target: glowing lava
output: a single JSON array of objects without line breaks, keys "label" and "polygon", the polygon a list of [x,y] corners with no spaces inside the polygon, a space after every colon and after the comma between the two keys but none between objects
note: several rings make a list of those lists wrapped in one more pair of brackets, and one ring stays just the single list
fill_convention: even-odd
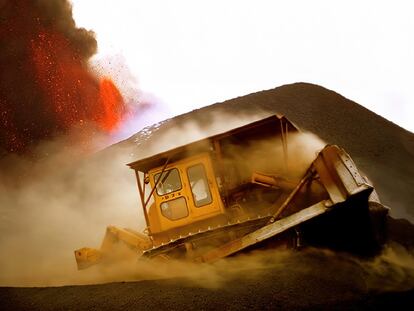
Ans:
[{"label": "glowing lava", "polygon": [[123,98],[113,82],[108,78],[104,78],[100,82],[90,73],[75,49],[71,46],[69,41],[58,33],[42,31],[38,36],[37,40],[32,40],[33,59],[35,70],[36,82],[43,91],[47,105],[44,110],[55,115],[57,129],[67,129],[76,124],[81,124],[87,120],[96,122],[103,131],[111,132],[119,123],[125,110]]},{"label": "glowing lava", "polygon": [[0,86],[0,149],[10,152],[23,152],[40,141],[64,134],[74,127],[81,129],[84,138],[90,140],[96,131],[91,129],[90,123],[95,123],[101,132],[112,132],[119,125],[127,111],[124,101],[119,91],[109,78],[100,80],[88,69],[88,60],[96,52],[96,41],[91,32],[77,28],[72,17],[70,3],[66,1],[55,2],[51,1],[39,2],[17,0],[8,2],[2,9],[0,23],[0,45],[6,47],[0,51],[0,68],[2,68],[2,82]]},{"label": "glowing lava", "polygon": [[98,122],[103,129],[109,132],[116,128],[117,125],[121,122],[122,118],[125,113],[125,108],[123,99],[120,93],[114,84],[110,79],[105,78],[100,81],[100,105],[103,109],[103,116]]}]

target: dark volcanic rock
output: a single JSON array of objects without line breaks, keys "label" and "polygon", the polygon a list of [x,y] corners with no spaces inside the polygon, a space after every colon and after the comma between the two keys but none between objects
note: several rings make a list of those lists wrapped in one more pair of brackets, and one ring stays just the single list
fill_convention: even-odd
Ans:
[{"label": "dark volcanic rock", "polygon": [[183,279],[153,280],[137,282],[127,282],[96,285],[40,288],[0,288],[0,308],[7,310],[379,310],[384,309],[411,310],[414,306],[414,290],[406,289],[390,290],[386,292],[380,292],[367,286],[365,279],[366,269],[347,257],[310,251],[304,254],[294,254],[281,265],[268,269],[245,270],[243,274],[230,275],[219,286],[209,287],[199,286]]},{"label": "dark volcanic rock", "polygon": [[388,217],[387,229],[388,231],[388,239],[399,244],[403,246],[409,250],[414,250],[414,225],[405,219],[393,219],[392,217]]}]

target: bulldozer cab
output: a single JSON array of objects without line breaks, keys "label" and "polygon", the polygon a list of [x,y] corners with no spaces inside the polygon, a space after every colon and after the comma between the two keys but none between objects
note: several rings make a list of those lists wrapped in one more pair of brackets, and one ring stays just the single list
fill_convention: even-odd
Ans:
[{"label": "bulldozer cab", "polygon": [[200,220],[212,217],[223,213],[224,209],[218,189],[210,157],[208,153],[202,153],[202,154],[183,159],[166,166],[169,168],[158,167],[150,170],[148,174],[151,189],[155,189],[153,197],[154,201],[148,209],[148,225],[151,233],[157,233],[178,227],[182,227]]},{"label": "bulldozer cab", "polygon": [[[251,189],[255,186],[272,188],[272,181],[267,185],[265,176],[256,171],[270,171],[268,158],[273,156],[279,169],[286,169],[288,158],[288,149],[287,142],[289,133],[298,131],[296,127],[283,116],[274,116],[219,134],[128,164],[131,168],[135,170],[141,202],[147,225],[147,233],[152,236],[155,241],[168,241],[180,235],[186,235],[207,226],[227,223],[233,218],[235,213],[241,214],[245,212],[240,201],[247,199],[239,197],[239,193],[245,193],[247,188]],[[268,148],[269,141],[280,147],[277,151],[273,151]],[[262,162],[252,160],[252,154],[256,158],[263,158]]]}]

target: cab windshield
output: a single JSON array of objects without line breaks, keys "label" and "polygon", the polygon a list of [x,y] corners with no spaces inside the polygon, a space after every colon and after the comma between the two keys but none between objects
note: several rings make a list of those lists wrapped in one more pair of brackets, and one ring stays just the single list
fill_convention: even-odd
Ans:
[{"label": "cab windshield", "polygon": [[157,183],[157,188],[156,190],[158,195],[160,196],[180,190],[182,187],[182,185],[178,169],[174,168],[174,169],[167,170],[162,173],[157,173],[154,177],[154,182]]}]

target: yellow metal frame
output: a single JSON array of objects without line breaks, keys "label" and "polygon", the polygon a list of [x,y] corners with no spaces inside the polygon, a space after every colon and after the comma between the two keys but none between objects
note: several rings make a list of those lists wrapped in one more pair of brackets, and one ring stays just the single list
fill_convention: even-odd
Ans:
[{"label": "yellow metal frame", "polygon": [[[160,196],[154,190],[154,203],[150,207],[148,213],[150,233],[160,233],[174,228],[183,227],[192,224],[197,221],[209,218],[224,213],[224,207],[221,200],[210,157],[208,153],[203,153],[198,155],[168,164],[165,169],[166,171],[174,168],[178,169],[180,175],[182,186],[180,190]],[[212,203],[199,207],[195,206],[189,180],[187,173],[187,169],[198,164],[203,164],[204,166],[212,198]],[[160,204],[181,197],[185,198],[188,210],[188,216],[175,220],[170,220],[161,213]],[[152,189],[155,185],[154,176],[162,171],[163,167],[158,167],[149,171],[150,183]]]}]

